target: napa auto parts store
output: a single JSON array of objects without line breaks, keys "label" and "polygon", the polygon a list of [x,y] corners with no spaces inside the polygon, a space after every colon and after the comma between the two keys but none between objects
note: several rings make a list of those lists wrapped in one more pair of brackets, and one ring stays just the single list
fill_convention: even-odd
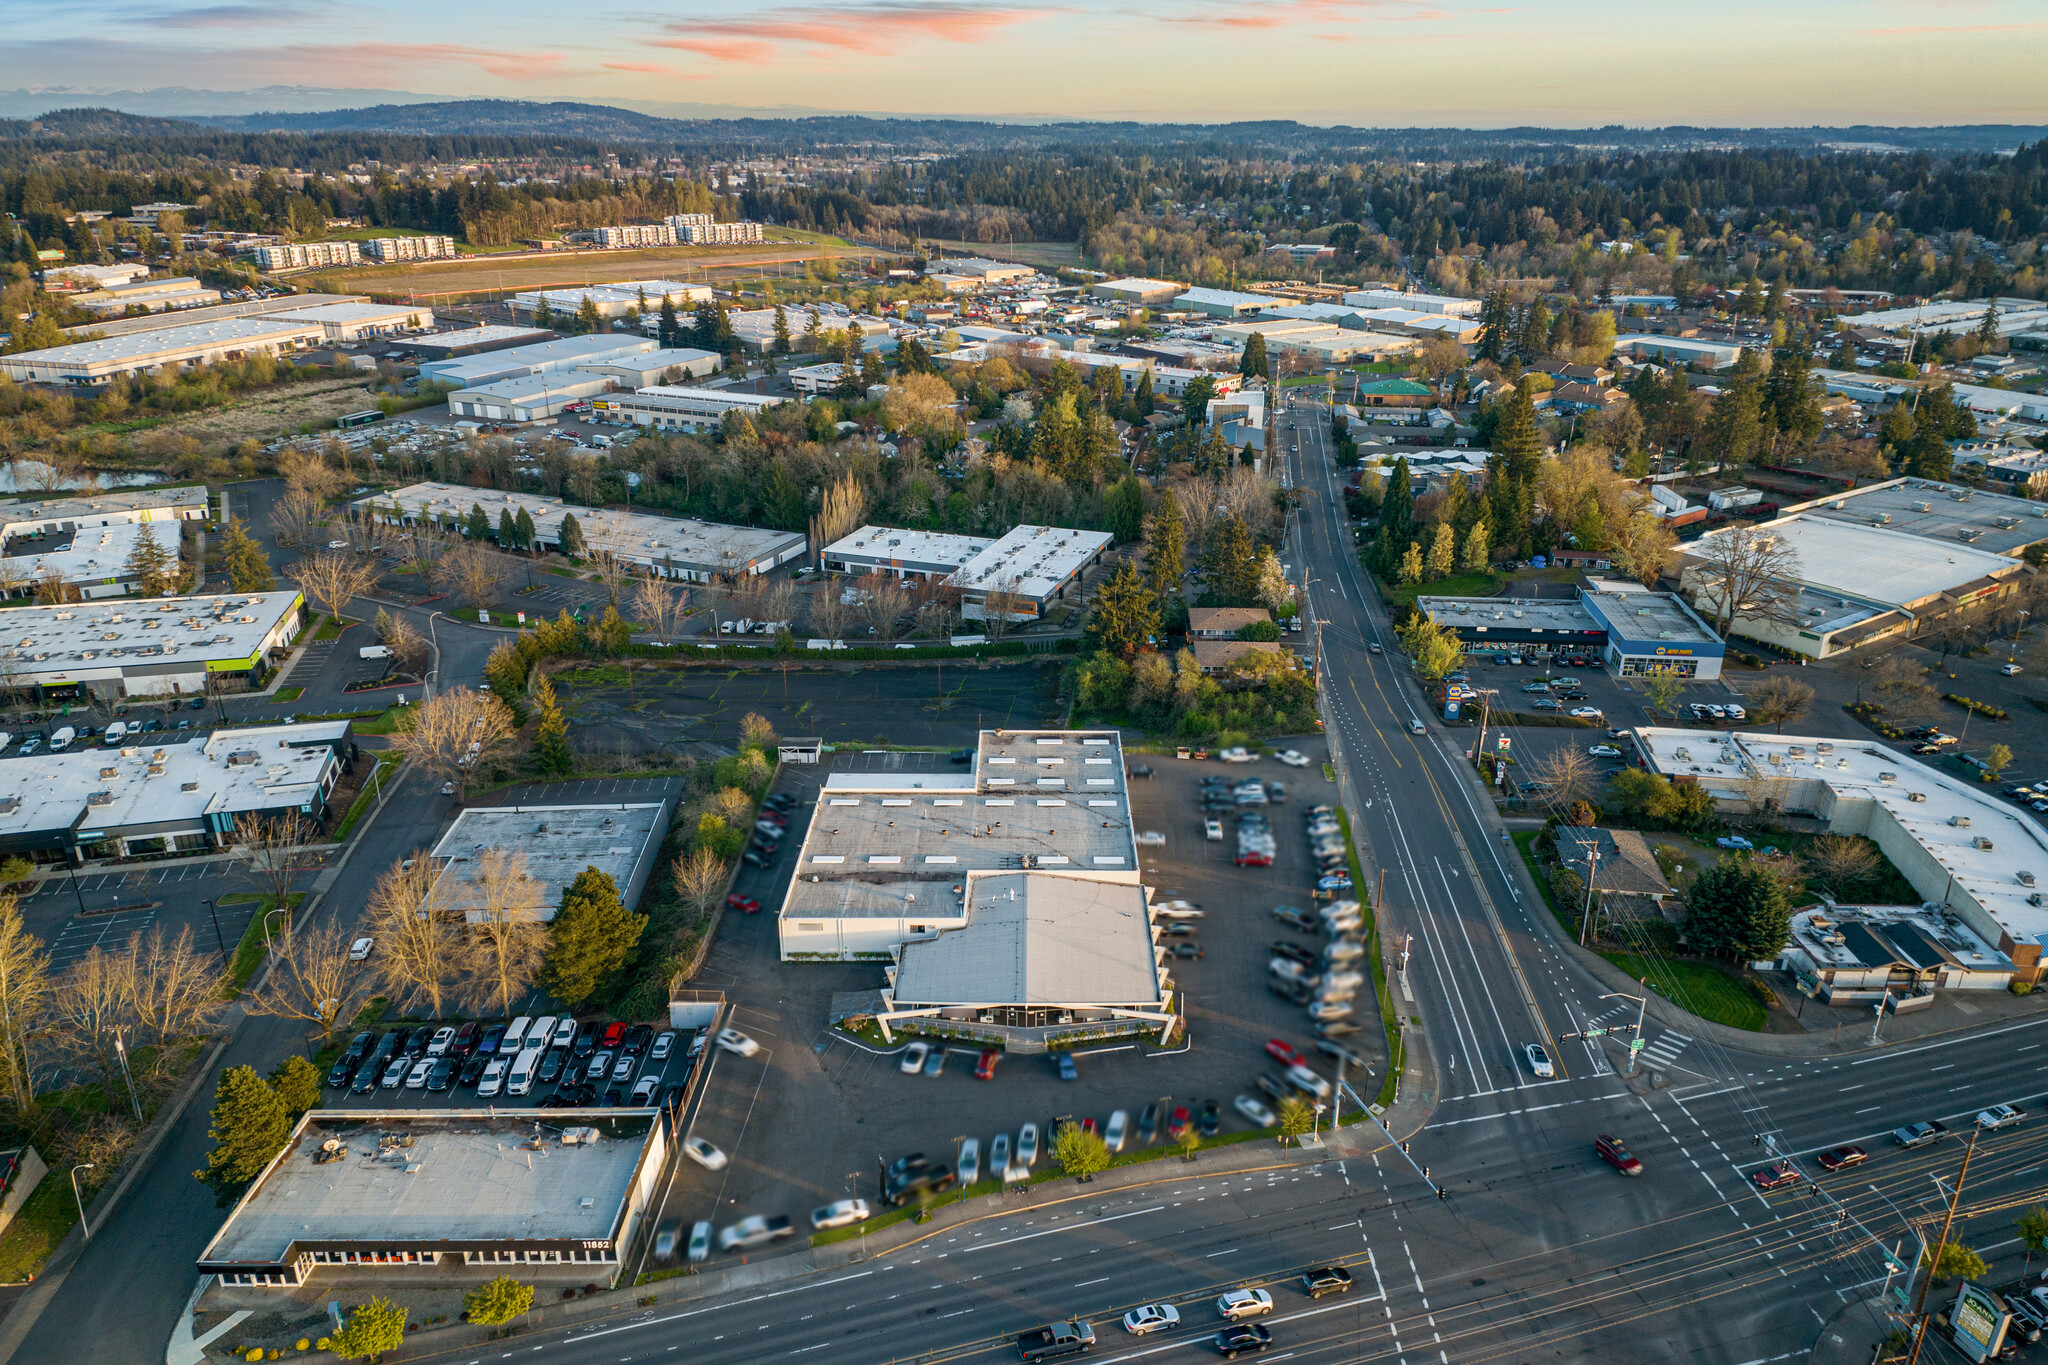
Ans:
[{"label": "napa auto parts store", "polygon": [[1725,642],[1675,595],[1648,591],[1633,581],[1601,579],[1583,582],[1577,599],[1419,598],[1416,605],[1436,623],[1456,635],[1469,656],[1519,656],[1553,668],[1566,658],[1597,656],[1603,666],[1622,677],[1664,674],[1703,682],[1721,677]]}]

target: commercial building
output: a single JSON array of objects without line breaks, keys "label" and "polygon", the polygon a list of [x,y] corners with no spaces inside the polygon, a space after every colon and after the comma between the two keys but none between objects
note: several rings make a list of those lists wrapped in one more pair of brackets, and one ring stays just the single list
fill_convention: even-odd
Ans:
[{"label": "commercial building", "polygon": [[[1865,739],[1647,728],[1634,731],[1645,765],[1675,782],[1698,784],[1725,812],[1744,813],[1765,810],[1810,817],[1828,832],[1869,837],[1908,881],[1923,904],[1960,923],[2012,964],[2012,978],[2033,983],[2042,978],[2042,946],[2048,939],[2048,911],[2036,886],[2048,866],[2048,833],[2031,814],[1998,798],[1994,788],[1936,769]],[[1958,984],[2004,985],[1999,981]]]},{"label": "commercial building", "polygon": [[611,391],[615,382],[609,377],[578,370],[517,377],[456,391],[448,396],[448,409],[451,415],[479,420],[530,423],[558,415],[568,403],[591,399]]},{"label": "commercial building", "polygon": [[1096,298],[1138,306],[1168,304],[1186,290],[1187,286],[1174,282],[1135,277],[1097,282],[1090,287],[1090,294]]},{"label": "commercial building", "polygon": [[1415,605],[1435,623],[1456,636],[1469,656],[1598,654],[1606,645],[1606,625],[1580,602],[1555,599],[1530,599],[1418,597]]},{"label": "commercial building", "polygon": [[231,596],[157,598],[118,602],[13,607],[0,611],[0,667],[9,686],[47,704],[69,702],[88,696],[108,701],[204,694],[208,681],[257,682],[284,657],[305,623],[302,595],[288,590]]},{"label": "commercial building", "polygon": [[876,572],[907,578],[947,578],[995,543],[991,539],[947,533],[867,525],[820,550],[822,565],[828,571],[857,575]]},{"label": "commercial building", "polygon": [[138,307],[151,312],[165,312],[219,303],[222,296],[219,291],[203,285],[197,279],[186,277],[142,279],[75,296],[69,301],[72,306],[100,315],[119,315]]},{"label": "commercial building", "polygon": [[658,348],[655,340],[617,335],[595,334],[587,336],[566,337],[533,344],[427,362],[420,366],[421,380],[470,387],[531,375],[573,370],[585,364],[602,364],[639,357]]},{"label": "commercial building", "polygon": [[2022,558],[2027,549],[2048,539],[2048,505],[1995,491],[1917,478],[1899,478],[1871,484],[1781,509],[1781,518],[1800,517],[1882,529],[1909,535],[1940,545],[1958,544],[2014,559]]},{"label": "commercial building", "polygon": [[751,415],[793,400],[783,396],[744,393],[740,391],[663,385],[655,385],[627,394],[615,394],[593,401],[594,410],[614,420],[628,421],[664,430],[694,431],[719,426],[728,412],[736,411]]},{"label": "commercial building", "polygon": [[244,300],[181,310],[173,316],[154,314],[131,317],[110,317],[63,329],[68,337],[83,338],[88,332],[111,338],[196,326],[230,320],[256,318],[268,319],[279,313],[297,311],[329,303],[369,302],[364,296],[307,293]]},{"label": "commercial building", "polygon": [[542,343],[555,339],[552,332],[525,327],[498,325],[487,325],[440,332],[431,335],[406,338],[405,349],[425,360],[444,360],[500,351],[516,347]]},{"label": "commercial building", "polygon": [[254,821],[293,812],[324,822],[334,785],[358,758],[349,721],[218,730],[209,735],[107,749],[79,748],[0,760],[0,854],[79,865],[87,860],[179,852],[215,852],[230,845]]},{"label": "commercial building", "polygon": [[85,290],[103,289],[147,278],[151,267],[142,261],[108,265],[76,264],[53,266],[44,271],[45,287],[55,290],[66,288]]},{"label": "commercial building", "polygon": [[984,258],[969,257],[933,260],[928,263],[926,273],[971,278],[986,284],[993,284],[1032,279],[1038,272],[1031,266],[1000,262]]},{"label": "commercial building", "polygon": [[[1820,659],[1891,635],[1910,635],[1930,620],[1986,605],[2019,589],[2026,568],[2020,560],[1957,539],[1945,540],[1884,524],[1863,524],[1810,509],[1779,518],[1761,527],[1797,555],[1796,569],[1781,586],[1799,591],[1789,608],[1770,616],[1737,614],[1730,632],[1797,654]],[[1719,619],[1719,601],[1709,558],[1715,538],[1737,533],[1733,529],[1710,532],[1684,550],[1680,582],[1700,614]],[[2023,523],[2012,531],[2032,534],[2038,524]]]},{"label": "commercial building", "polygon": [[[806,306],[787,306],[781,309],[794,349],[800,353],[812,348],[806,340],[814,316],[819,331],[834,330],[844,334],[850,325],[861,331],[864,348],[875,349],[877,341],[886,341],[893,333],[887,319],[868,315],[854,315],[845,310]],[[736,342],[748,353],[762,353],[774,345],[776,308],[732,312],[728,318]]]},{"label": "commercial building", "polygon": [[267,244],[257,247],[255,255],[258,268],[267,272],[298,269],[354,266],[361,263],[361,247],[354,239],[341,241]]},{"label": "commercial building", "polygon": [[207,519],[210,505],[208,490],[201,484],[174,487],[124,489],[77,496],[56,496],[0,502],[0,538],[9,541],[32,534],[57,535],[81,528],[112,525],[124,521],[190,521]]},{"label": "commercial building", "polygon": [[242,318],[171,326],[119,334],[28,352],[0,355],[0,373],[16,381],[93,388],[132,375],[263,355],[281,356],[323,341],[323,330],[318,323],[284,321],[274,318]]},{"label": "commercial building", "polygon": [[2014,977],[2014,962],[1971,931],[1953,912],[1915,906],[1849,907],[1826,905],[1796,913],[1791,919],[1791,940],[1780,953],[1776,964],[1794,976],[1802,992],[1834,1006],[1866,1006],[1889,997],[1894,1010],[1911,1007],[1907,1002],[1930,1003],[1936,989],[1982,990],[2007,989]]},{"label": "commercial building", "polygon": [[451,258],[459,255],[453,238],[445,235],[422,235],[372,238],[362,243],[362,253],[371,259],[384,263]]},{"label": "commercial building", "polygon": [[580,373],[611,377],[621,387],[637,390],[682,378],[706,378],[723,369],[724,358],[714,352],[693,348],[658,348],[651,351],[629,355],[602,362],[586,363],[578,367]]},{"label": "commercial building", "polygon": [[1739,345],[1660,335],[1633,333],[1617,337],[1616,351],[1644,359],[1658,359],[1684,365],[1696,365],[1715,370],[1730,368],[1739,361],[1742,349]]},{"label": "commercial building", "polygon": [[1283,301],[1272,296],[1198,287],[1176,296],[1172,305],[1178,309],[1219,317],[1237,317],[1284,305]]},{"label": "commercial building", "polygon": [[829,362],[821,364],[795,368],[785,372],[792,387],[797,393],[809,396],[833,392],[845,378],[858,379],[858,366],[849,367],[837,362]]},{"label": "commercial building", "polygon": [[1604,630],[1603,662],[1619,676],[1669,675],[1702,682],[1720,678],[1726,647],[1720,636],[1676,595],[1651,591],[1627,580],[1602,580],[1581,590],[1579,602]]},{"label": "commercial building", "polygon": [[389,305],[364,302],[322,304],[272,315],[282,321],[315,323],[321,327],[324,340],[330,343],[352,343],[379,336],[430,329],[435,325],[435,316],[428,307],[409,305]]},{"label": "commercial building", "polygon": [[1464,318],[1478,318],[1483,310],[1483,300],[1381,288],[1369,288],[1346,292],[1342,299],[1347,307],[1370,310],[1394,309]]},{"label": "commercial building", "polygon": [[617,319],[636,309],[644,316],[658,314],[665,299],[682,311],[714,298],[709,286],[669,280],[649,279],[605,283],[586,286],[525,291],[515,295],[510,304],[515,313],[531,318],[544,302],[553,315],[573,317],[579,313],[586,298],[592,303],[601,319]]},{"label": "commercial building", "polygon": [[1109,533],[1019,524],[956,570],[949,583],[960,593],[962,618],[981,620],[993,613],[1015,621],[1042,618],[1053,605],[1077,593],[1086,570],[1100,563],[1114,539]]},{"label": "commercial building", "polygon": [[463,915],[470,923],[484,920],[487,908],[501,892],[489,885],[494,853],[523,855],[521,869],[537,904],[534,919],[552,922],[566,890],[587,867],[610,875],[627,910],[635,909],[657,862],[673,811],[671,801],[634,804],[472,807],[464,809],[431,853],[439,869],[431,899],[435,913]]},{"label": "commercial building", "polygon": [[36,528],[8,542],[9,553],[0,562],[6,576],[5,593],[33,594],[40,580],[53,577],[72,586],[87,600],[127,595],[134,590],[137,581],[130,562],[146,533],[176,566],[180,558],[180,537],[174,528],[154,529],[134,520],[112,520],[48,536]]},{"label": "commercial building", "polygon": [[1220,433],[1224,443],[1234,450],[1247,448],[1262,453],[1266,448],[1266,391],[1261,387],[1210,399],[1205,408],[1205,424]]},{"label": "commercial building", "polygon": [[198,1270],[230,1289],[294,1289],[330,1268],[374,1267],[378,1277],[410,1275],[424,1283],[443,1284],[456,1266],[471,1271],[476,1282],[510,1272],[520,1277],[615,1283],[631,1262],[669,1157],[668,1131],[654,1110],[309,1110],[198,1258]]},{"label": "commercial building", "polygon": [[652,575],[696,581],[764,572],[803,555],[808,540],[803,533],[715,524],[688,519],[567,506],[561,500],[511,492],[424,482],[352,503],[358,514],[396,525],[430,524],[458,526],[474,507],[482,507],[488,524],[495,529],[503,512],[510,512],[516,520],[522,510],[534,522],[539,548],[557,550],[565,516],[573,515],[585,545],[605,550]]}]

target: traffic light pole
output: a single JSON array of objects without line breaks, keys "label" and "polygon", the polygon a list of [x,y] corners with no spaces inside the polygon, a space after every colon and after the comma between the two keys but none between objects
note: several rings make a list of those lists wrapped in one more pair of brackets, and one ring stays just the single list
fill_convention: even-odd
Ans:
[{"label": "traffic light pole", "polygon": [[1915,1298],[1914,1313],[1918,1319],[1912,1349],[1906,1365],[1917,1365],[1925,1338],[1928,1322],[1926,1301],[1953,1223],[1978,1135],[1973,1131],[1965,1152],[1937,1239],[1929,1256],[1925,1273]]}]

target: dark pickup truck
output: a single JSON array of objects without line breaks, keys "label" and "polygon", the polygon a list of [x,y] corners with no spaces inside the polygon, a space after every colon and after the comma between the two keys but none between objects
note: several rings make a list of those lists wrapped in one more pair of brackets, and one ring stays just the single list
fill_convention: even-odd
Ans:
[{"label": "dark pickup truck", "polygon": [[1021,1360],[1029,1362],[1055,1359],[1087,1353],[1094,1348],[1095,1335],[1089,1321],[1075,1320],[1053,1323],[1018,1335],[1016,1341]]}]

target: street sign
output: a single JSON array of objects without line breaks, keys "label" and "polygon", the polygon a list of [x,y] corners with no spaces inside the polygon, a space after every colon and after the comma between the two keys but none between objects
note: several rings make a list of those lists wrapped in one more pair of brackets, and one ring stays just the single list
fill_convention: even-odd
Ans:
[{"label": "street sign", "polygon": [[1645,1041],[1639,1037],[1631,1040],[1629,1044],[1629,1051],[1632,1053],[1641,1052],[1646,1046]]}]

